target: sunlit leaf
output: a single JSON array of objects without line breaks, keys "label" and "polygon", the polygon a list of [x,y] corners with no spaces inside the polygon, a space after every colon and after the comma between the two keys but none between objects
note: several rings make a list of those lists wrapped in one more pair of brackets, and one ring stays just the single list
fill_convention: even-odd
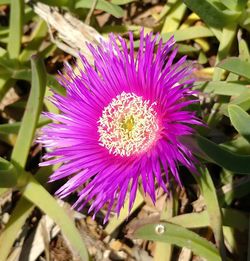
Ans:
[{"label": "sunlit leaf", "polygon": [[[0,124],[0,134],[18,134],[19,128],[20,130],[21,122],[14,122],[16,123],[12,123]],[[51,122],[52,121],[48,119],[43,117],[40,117],[37,124],[37,128],[41,127]]]},{"label": "sunlit leaf", "polygon": [[172,5],[170,12],[169,11],[166,17],[162,28],[161,33],[162,34],[175,31],[176,30],[177,30],[180,25],[182,19],[186,11],[186,7],[183,3],[182,0],[178,0],[175,4]]},{"label": "sunlit leaf", "polygon": [[238,0],[221,0],[222,3],[229,9],[234,11],[238,10],[237,5],[238,7]]},{"label": "sunlit leaf", "polygon": [[[162,211],[160,215],[160,220],[163,221],[167,221],[172,217],[177,214],[177,211],[175,211],[176,206],[178,209],[178,200],[174,193],[171,193],[167,199],[165,201]],[[173,245],[165,242],[156,242],[155,246],[154,257],[154,261],[171,261],[172,254],[173,250]]]},{"label": "sunlit leaf", "polygon": [[74,1],[70,0],[40,0],[40,2],[41,2],[48,5],[62,7],[71,7]]},{"label": "sunlit leaf", "polygon": [[250,142],[250,117],[248,113],[246,112],[240,107],[236,105],[232,105],[232,104],[228,106],[228,108],[229,116],[232,123],[235,128],[244,138]]},{"label": "sunlit leaf", "polygon": [[171,218],[168,221],[175,224],[182,226],[186,228],[198,228],[205,227],[209,226],[209,217],[207,211],[201,211],[203,212],[195,213],[191,213],[179,215]]},{"label": "sunlit leaf", "polygon": [[240,16],[240,12],[235,12],[228,10],[224,10],[220,9],[210,1],[208,0],[203,0],[201,5],[200,1],[194,0],[184,0],[184,2],[191,10],[199,15],[206,24],[213,27],[222,28],[227,25],[232,23],[234,21]]},{"label": "sunlit leaf", "polygon": [[167,41],[173,34],[177,42],[187,40],[196,39],[194,38],[210,37],[214,36],[214,35],[211,30],[204,26],[193,26],[187,28],[178,30],[174,32],[171,32],[166,34],[162,34],[162,37],[164,41]]},{"label": "sunlit leaf", "polygon": [[21,126],[18,135],[17,140],[12,152],[11,159],[18,167],[24,168],[26,163],[27,158],[34,135],[37,124],[38,119],[42,108],[46,84],[46,74],[44,66],[43,61],[37,57],[33,57],[31,60],[32,70],[32,85],[31,90],[24,115],[23,117]]},{"label": "sunlit leaf", "polygon": [[208,93],[212,93],[220,95],[232,96],[241,94],[242,93],[248,89],[247,85],[248,83],[247,82],[237,81],[232,82],[220,81],[207,81],[205,82],[198,82],[195,84],[195,88],[202,90],[204,92]]},{"label": "sunlit leaf", "polygon": [[13,80],[9,79],[11,78],[11,74],[7,72],[8,73],[6,73],[2,75],[1,74],[0,81],[0,102],[4,96],[9,89],[12,85],[13,84]]},{"label": "sunlit leaf", "polygon": [[240,95],[233,99],[231,99],[233,100],[229,103],[222,104],[220,110],[224,115],[228,116],[228,106],[231,105],[237,105],[242,108],[242,109],[246,111],[250,109],[250,91],[248,87],[246,90],[238,94]]},{"label": "sunlit leaf", "polygon": [[9,35],[7,48],[9,57],[12,59],[17,59],[19,55],[21,47],[21,39],[23,32],[23,28],[24,8],[24,1],[22,0],[11,0],[10,20]]},{"label": "sunlit leaf", "polygon": [[[231,22],[231,23],[224,27],[223,27],[218,50],[216,58],[216,63],[217,63],[229,56],[230,51],[233,43],[236,36],[237,30],[237,26],[235,23]],[[214,68],[213,80],[216,81],[220,80],[222,76],[223,72],[223,71],[221,68],[217,67]]]},{"label": "sunlit leaf", "polygon": [[229,71],[244,77],[248,79],[250,79],[250,62],[244,61],[239,58],[235,57],[231,57],[224,60],[218,64],[216,66]]},{"label": "sunlit leaf", "polygon": [[129,3],[139,1],[137,0],[111,0],[111,3],[117,5],[124,5]]},{"label": "sunlit leaf", "polygon": [[[208,227],[210,224],[209,220],[209,216],[207,210],[197,213],[190,213],[179,215],[169,219],[168,221],[177,225],[184,226],[182,227],[189,228],[195,228]],[[241,231],[247,230],[248,226],[248,215],[245,213],[235,209],[229,208],[222,208],[223,226],[229,226],[237,229]]]},{"label": "sunlit leaf", "polygon": [[[218,261],[221,260],[220,256],[216,247],[205,239],[201,237],[197,234],[183,227],[173,224],[165,222],[163,222],[156,224],[149,224],[144,226],[137,229],[135,233],[135,237],[138,238],[174,244],[180,247],[185,247],[193,251],[195,254],[205,258],[208,260]],[[156,232],[160,227],[161,233]]]},{"label": "sunlit leaf", "polygon": [[249,61],[250,57],[249,49],[248,46],[247,42],[243,39],[240,39],[239,42],[239,58],[242,60]]},{"label": "sunlit leaf", "polygon": [[[122,8],[105,0],[98,0],[96,5],[95,8],[98,9],[99,9],[111,14],[116,17],[119,18],[123,16],[123,12],[124,13]],[[77,0],[75,4],[75,8],[92,8],[93,2],[88,0]]]},{"label": "sunlit leaf", "polygon": [[224,244],[224,240],[222,228],[222,217],[220,208],[215,188],[211,177],[209,172],[206,167],[205,169],[201,167],[199,170],[201,174],[199,175],[193,175],[199,185],[206,204],[206,208],[208,213],[209,223],[213,231],[215,239],[216,244],[218,247],[220,251],[221,256],[222,256],[224,260],[226,257],[226,252]]}]

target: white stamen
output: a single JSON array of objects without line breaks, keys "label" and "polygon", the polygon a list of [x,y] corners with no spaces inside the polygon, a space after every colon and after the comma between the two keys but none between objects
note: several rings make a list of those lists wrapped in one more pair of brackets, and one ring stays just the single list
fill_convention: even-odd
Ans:
[{"label": "white stamen", "polygon": [[100,135],[99,144],[107,148],[109,152],[115,155],[128,156],[142,152],[148,149],[156,139],[158,128],[159,130],[157,115],[153,107],[157,103],[153,103],[150,105],[150,100],[145,100],[133,93],[128,93],[122,92],[122,93],[112,100],[112,101],[108,106],[103,109],[102,115],[98,121],[98,131]]}]

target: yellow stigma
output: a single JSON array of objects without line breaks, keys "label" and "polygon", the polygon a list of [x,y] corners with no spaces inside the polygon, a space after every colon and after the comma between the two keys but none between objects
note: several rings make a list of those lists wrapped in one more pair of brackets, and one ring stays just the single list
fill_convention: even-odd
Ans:
[{"label": "yellow stigma", "polygon": [[126,120],[125,118],[122,124],[122,127],[124,130],[129,132],[132,131],[132,130],[134,126],[134,119],[132,115],[128,118]]},{"label": "yellow stigma", "polygon": [[98,121],[99,144],[109,150],[109,152],[115,155],[128,156],[140,153],[146,151],[153,143],[156,140],[158,128],[157,114],[153,107],[155,103],[151,104],[148,100],[143,100],[142,97],[138,96],[133,93],[128,93],[122,92],[121,94],[114,98],[108,106],[103,109],[102,115]]}]

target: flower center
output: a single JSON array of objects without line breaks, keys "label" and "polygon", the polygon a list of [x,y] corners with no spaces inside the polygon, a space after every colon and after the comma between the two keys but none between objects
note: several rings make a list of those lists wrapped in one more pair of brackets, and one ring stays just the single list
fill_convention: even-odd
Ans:
[{"label": "flower center", "polygon": [[123,92],[113,99],[110,104],[103,109],[102,115],[98,121],[99,144],[107,148],[109,152],[115,155],[128,156],[147,151],[156,139],[158,128],[159,130],[157,115],[153,107],[157,103],[152,103],[150,106],[150,100],[145,100],[133,93],[127,93]]}]

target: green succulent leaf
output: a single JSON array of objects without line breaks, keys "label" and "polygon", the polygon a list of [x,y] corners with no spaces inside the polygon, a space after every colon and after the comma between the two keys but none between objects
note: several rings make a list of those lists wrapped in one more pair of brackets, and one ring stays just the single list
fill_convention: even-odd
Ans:
[{"label": "green succulent leaf", "polygon": [[206,93],[212,93],[220,95],[231,96],[236,96],[248,90],[247,86],[248,82],[240,81],[229,81],[231,82],[223,81],[207,81],[205,82],[197,82],[195,86],[196,89],[199,89]]},{"label": "green succulent leaf", "polygon": [[203,0],[201,5],[201,2],[196,0],[184,0],[184,3],[194,12],[198,14],[207,25],[213,27],[218,28],[222,28],[227,25],[237,20],[237,19],[240,15],[240,12],[233,11],[229,10],[223,10],[221,6],[216,5],[211,1],[207,0]]},{"label": "green succulent leaf", "polygon": [[23,34],[23,28],[24,8],[24,1],[22,0],[11,0],[10,24],[8,43],[7,48],[9,56],[12,59],[17,59],[19,55],[21,47],[21,38]]},{"label": "green succulent leaf", "polygon": [[[123,9],[119,6],[115,4],[113,4],[105,0],[98,0],[96,4],[95,8],[98,9],[102,10],[116,17],[117,18],[121,18],[123,15]],[[84,0],[77,0],[75,4],[75,8],[88,8],[88,9],[92,8],[93,2],[94,1]]]},{"label": "green succulent leaf", "polygon": [[25,166],[28,155],[33,139],[38,119],[42,109],[44,93],[45,93],[46,81],[46,73],[44,65],[42,60],[38,56],[33,56],[31,60],[32,70],[32,85],[31,90],[24,115],[22,121],[15,146],[14,146],[11,158],[13,163],[15,163],[18,167],[25,168]]},{"label": "green succulent leaf", "polygon": [[209,222],[214,234],[216,244],[218,247],[220,251],[220,253],[223,258],[223,260],[226,259],[226,252],[224,244],[224,238],[222,228],[222,217],[216,191],[213,181],[207,168],[200,168],[199,173],[200,171],[201,175],[194,175],[194,177],[199,185],[200,189],[205,201],[209,219]]},{"label": "green succulent leaf", "polygon": [[135,237],[143,239],[174,244],[180,247],[184,247],[192,250],[195,254],[205,258],[208,260],[218,261],[221,260],[220,256],[216,247],[205,239],[201,237],[197,234],[183,227],[173,224],[166,222],[162,222],[157,224],[149,224],[139,228],[135,232]]},{"label": "green succulent leaf", "polygon": [[232,104],[228,106],[228,108],[229,116],[232,123],[235,128],[244,138],[250,142],[250,117],[248,113],[246,112],[240,107]]},{"label": "green succulent leaf", "polygon": [[[14,122],[16,123],[12,123],[0,124],[0,134],[7,134],[5,135],[12,134],[18,134],[19,128],[20,130],[21,122]],[[38,128],[43,126],[51,122],[52,121],[48,119],[43,117],[40,117],[39,119],[36,127]]]},{"label": "green succulent leaf", "polygon": [[6,160],[1,157],[0,158],[0,188],[4,188],[11,187],[15,186],[17,182],[17,175],[15,167],[12,164],[12,163]]},{"label": "green succulent leaf", "polygon": [[198,136],[197,139],[198,144],[201,149],[212,161],[221,166],[233,172],[240,174],[250,174],[250,155],[239,155],[235,153],[231,152],[201,136]]},{"label": "green succulent leaf", "polygon": [[217,66],[218,67],[226,70],[244,77],[248,79],[250,79],[250,62],[244,61],[237,57],[230,57],[220,62]]},{"label": "green succulent leaf", "polygon": [[138,1],[136,0],[111,0],[111,3],[117,5],[123,5],[133,2]]}]

